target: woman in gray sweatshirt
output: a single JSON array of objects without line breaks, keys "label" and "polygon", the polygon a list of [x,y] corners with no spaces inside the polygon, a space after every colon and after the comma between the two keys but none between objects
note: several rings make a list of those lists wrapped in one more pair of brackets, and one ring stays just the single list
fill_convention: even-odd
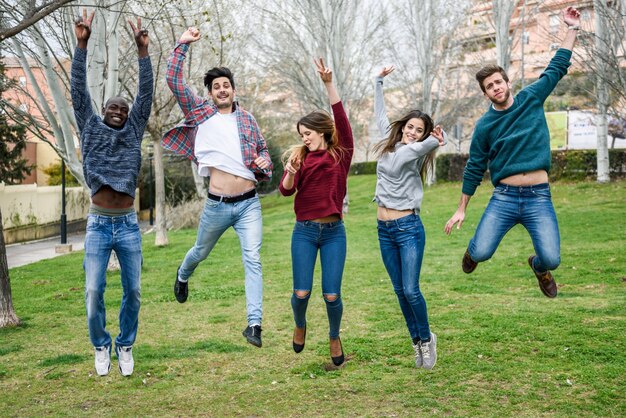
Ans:
[{"label": "woman in gray sweatshirt", "polygon": [[418,110],[412,110],[399,119],[390,123],[386,113],[383,94],[383,78],[394,70],[393,66],[383,68],[375,83],[375,116],[381,135],[385,138],[373,148],[378,156],[376,193],[375,198],[377,204],[378,234],[382,258],[389,275],[412,339],[415,356],[416,368],[432,369],[436,362],[436,335],[430,332],[426,303],[419,287],[419,279],[425,244],[425,231],[419,215],[423,191],[423,181],[428,171],[432,170],[434,157],[437,148],[444,143],[444,133],[440,126],[435,127],[430,116]]}]

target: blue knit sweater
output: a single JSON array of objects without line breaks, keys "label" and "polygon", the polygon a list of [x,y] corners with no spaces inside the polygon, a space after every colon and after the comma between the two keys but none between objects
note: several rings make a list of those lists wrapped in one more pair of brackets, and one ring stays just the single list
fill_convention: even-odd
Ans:
[{"label": "blue knit sweater", "polygon": [[470,155],[464,173],[462,193],[472,196],[483,177],[485,170],[489,169],[492,183],[496,185],[501,179],[517,174],[537,170],[549,171],[551,162],[550,137],[543,106],[545,101],[560,80],[567,72],[570,62],[572,51],[565,49],[559,49],[537,81],[522,90],[515,96],[513,105],[505,110],[499,111],[490,106],[488,111],[480,118],[476,124],[470,148]]},{"label": "blue knit sweater", "polygon": [[150,57],[139,58],[139,86],[137,95],[124,126],[118,130],[105,125],[100,115],[94,111],[86,81],[86,62],[87,50],[76,47],[71,69],[71,94],[75,116],[79,131],[84,175],[92,197],[103,186],[107,185],[117,192],[125,193],[134,198],[141,161],[141,143],[148,118],[151,111],[153,88],[153,75]]}]

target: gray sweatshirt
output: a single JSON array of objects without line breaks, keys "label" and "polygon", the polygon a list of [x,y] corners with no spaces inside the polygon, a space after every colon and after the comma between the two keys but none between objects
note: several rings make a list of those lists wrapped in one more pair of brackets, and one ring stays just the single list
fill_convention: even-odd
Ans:
[{"label": "gray sweatshirt", "polygon": [[[377,164],[377,180],[375,198],[378,206],[397,210],[413,210],[416,214],[420,213],[421,202],[423,197],[423,186],[419,172],[428,153],[440,146],[438,140],[432,135],[422,141],[409,144],[397,143],[394,152],[389,152],[380,157]],[[390,124],[386,111],[383,93],[383,77],[377,77],[375,83],[375,118],[382,137],[387,137]]]}]

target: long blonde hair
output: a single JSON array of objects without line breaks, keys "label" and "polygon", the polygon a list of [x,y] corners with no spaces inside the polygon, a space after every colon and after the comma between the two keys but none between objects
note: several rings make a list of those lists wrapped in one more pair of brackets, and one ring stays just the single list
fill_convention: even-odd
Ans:
[{"label": "long blonde hair", "polygon": [[[429,115],[419,110],[411,110],[399,119],[392,122],[388,130],[389,134],[388,137],[382,140],[374,146],[373,150],[377,155],[378,159],[388,152],[394,152],[396,144],[402,140],[402,130],[410,119],[416,118],[422,120],[424,124],[424,132],[422,137],[417,141],[420,142],[429,137],[434,128],[434,123]],[[436,149],[428,153],[420,169],[420,177],[424,182],[427,173],[433,170]]]}]

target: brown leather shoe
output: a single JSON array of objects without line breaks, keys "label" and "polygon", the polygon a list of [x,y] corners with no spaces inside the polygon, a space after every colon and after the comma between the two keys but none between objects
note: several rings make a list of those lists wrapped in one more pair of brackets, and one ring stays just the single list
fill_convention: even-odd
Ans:
[{"label": "brown leather shoe", "polygon": [[474,271],[477,266],[478,263],[472,260],[470,256],[468,251],[466,250],[462,260],[462,270],[466,273],[468,274]]},{"label": "brown leather shoe", "polygon": [[538,272],[533,266],[533,260],[537,256],[533,255],[529,257],[528,262],[536,277],[538,281],[539,286],[544,295],[550,298],[555,298],[557,295],[557,286],[555,281],[550,271],[543,272]]}]

